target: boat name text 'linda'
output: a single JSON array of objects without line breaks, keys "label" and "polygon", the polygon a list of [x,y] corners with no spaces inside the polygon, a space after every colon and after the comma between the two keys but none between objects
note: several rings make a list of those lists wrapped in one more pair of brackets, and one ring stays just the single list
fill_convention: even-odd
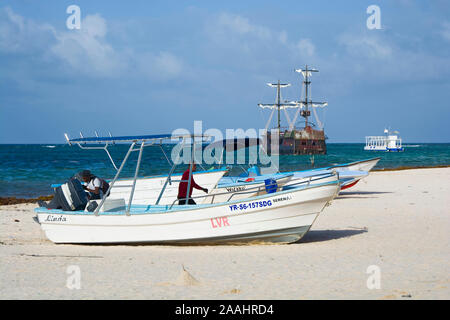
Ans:
[{"label": "boat name text 'linda'", "polygon": [[66,218],[61,215],[59,216],[47,215],[49,216],[47,216],[45,221],[54,222],[65,222],[66,220]]}]

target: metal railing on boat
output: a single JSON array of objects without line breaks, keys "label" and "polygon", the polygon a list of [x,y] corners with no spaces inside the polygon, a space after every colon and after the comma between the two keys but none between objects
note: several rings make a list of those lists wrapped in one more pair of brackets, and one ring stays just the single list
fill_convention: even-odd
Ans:
[{"label": "metal railing on boat", "polygon": [[[110,135],[109,137],[99,137],[96,133],[96,137],[90,137],[86,138],[80,133],[81,138],[71,139],[65,133],[65,137],[69,145],[76,144],[82,149],[88,150],[97,149],[104,149],[116,170],[117,171],[107,190],[103,196],[100,203],[94,211],[95,216],[99,216],[99,213],[116,182],[122,171],[131,153],[132,152],[139,151],[138,159],[136,166],[135,173],[131,187],[132,188],[126,210],[126,215],[130,215],[131,206],[132,204],[136,186],[136,182],[141,164],[143,148],[149,146],[154,145],[158,140],[161,145],[163,140],[182,139],[181,144],[185,144],[189,137],[192,141],[190,144],[191,158],[189,174],[188,180],[179,180],[181,181],[188,182],[188,188],[189,190],[192,179],[192,166],[194,162],[195,146],[196,142],[196,138],[202,138],[201,142],[209,136],[203,134],[199,135],[198,134],[172,135],[171,134],[161,135],[130,136],[114,137]],[[131,143],[130,147],[127,152],[119,168],[118,169],[107,149],[111,143]],[[180,156],[179,152],[176,161],[174,162],[164,185],[158,197],[156,204],[158,204],[168,184],[171,184],[171,176],[174,171]],[[98,147],[86,146],[87,143],[104,143],[104,147]],[[140,142],[140,146],[137,150],[135,147]],[[166,159],[170,162],[163,149]],[[186,196],[186,201],[189,199]]]},{"label": "metal railing on boat", "polygon": [[[214,197],[218,196],[230,194],[230,197],[224,202],[229,202],[233,197],[237,195],[248,194],[257,192],[257,194],[266,192],[265,186],[258,186],[256,187],[252,187],[245,190],[239,191],[232,191],[217,193],[198,196],[190,197],[190,199],[201,199],[205,198],[212,197],[211,204],[215,203],[214,202]],[[337,180],[339,180],[339,172],[331,172],[329,173],[322,173],[309,176],[306,181],[299,181],[298,183],[294,183],[285,187],[294,188],[300,187],[301,185],[310,186],[312,182],[331,177],[335,175],[337,176]],[[169,211],[174,206],[176,202],[181,199],[175,199],[170,206]],[[285,188],[282,185],[281,188]]]}]

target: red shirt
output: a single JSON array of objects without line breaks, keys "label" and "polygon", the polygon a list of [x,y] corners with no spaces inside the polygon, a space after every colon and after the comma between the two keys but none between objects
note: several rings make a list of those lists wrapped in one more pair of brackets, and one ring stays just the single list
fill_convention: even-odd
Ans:
[{"label": "red shirt", "polygon": [[[186,191],[188,187],[189,173],[189,169],[187,169],[183,174],[181,180],[185,180],[187,182],[181,182],[179,183],[178,194],[178,199],[181,199],[186,198]],[[203,188],[196,184],[196,183],[193,178],[193,174],[191,177],[191,181],[189,193],[189,198],[190,198],[192,194],[193,188],[195,188],[199,190],[203,190]]]}]

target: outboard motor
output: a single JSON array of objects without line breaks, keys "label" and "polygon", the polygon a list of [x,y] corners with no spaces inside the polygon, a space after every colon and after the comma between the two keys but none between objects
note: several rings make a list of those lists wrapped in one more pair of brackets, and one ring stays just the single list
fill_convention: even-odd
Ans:
[{"label": "outboard motor", "polygon": [[73,211],[84,210],[88,202],[88,198],[86,193],[83,188],[81,182],[77,179],[71,178],[67,183],[63,184],[55,189],[55,197],[61,208],[65,211]]}]

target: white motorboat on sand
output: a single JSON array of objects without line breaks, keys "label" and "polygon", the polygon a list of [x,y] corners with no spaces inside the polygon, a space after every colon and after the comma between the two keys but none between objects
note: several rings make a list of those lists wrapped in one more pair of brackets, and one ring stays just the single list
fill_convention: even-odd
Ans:
[{"label": "white motorboat on sand", "polygon": [[[109,189],[94,211],[65,211],[57,209],[52,210],[42,207],[36,209],[38,220],[47,237],[55,243],[83,243],[98,244],[121,243],[220,243],[224,242],[238,243],[251,241],[276,242],[286,243],[298,241],[310,228],[319,214],[334,198],[339,193],[340,187],[337,175],[333,181],[308,185],[247,198],[218,203],[189,205],[132,204],[143,148],[155,141],[174,138],[170,135],[159,135],[157,136],[108,137],[81,138],[69,140],[70,143],[96,143],[125,142],[132,143],[129,150],[110,185]],[[139,156],[128,203],[123,199],[110,199],[106,196],[114,187],[131,151],[139,151]],[[159,200],[170,180],[173,167],[160,191]],[[109,205],[118,201],[124,204],[120,206]],[[135,149],[136,144],[140,144],[140,149]],[[187,136],[178,136],[184,140]],[[205,198],[218,195],[206,195]]]},{"label": "white motorboat on sand", "polygon": [[216,204],[203,205],[167,206],[133,206],[128,215],[124,210],[112,212],[103,212],[97,215],[91,212],[66,212],[59,210],[36,209],[39,222],[48,239],[56,243],[187,243],[195,244],[200,243],[238,243],[252,241],[275,242],[288,243],[298,241],[310,228],[319,214],[330,201],[335,197],[339,190],[339,185],[337,181],[310,187],[302,187],[287,191],[283,191],[245,199]]}]

